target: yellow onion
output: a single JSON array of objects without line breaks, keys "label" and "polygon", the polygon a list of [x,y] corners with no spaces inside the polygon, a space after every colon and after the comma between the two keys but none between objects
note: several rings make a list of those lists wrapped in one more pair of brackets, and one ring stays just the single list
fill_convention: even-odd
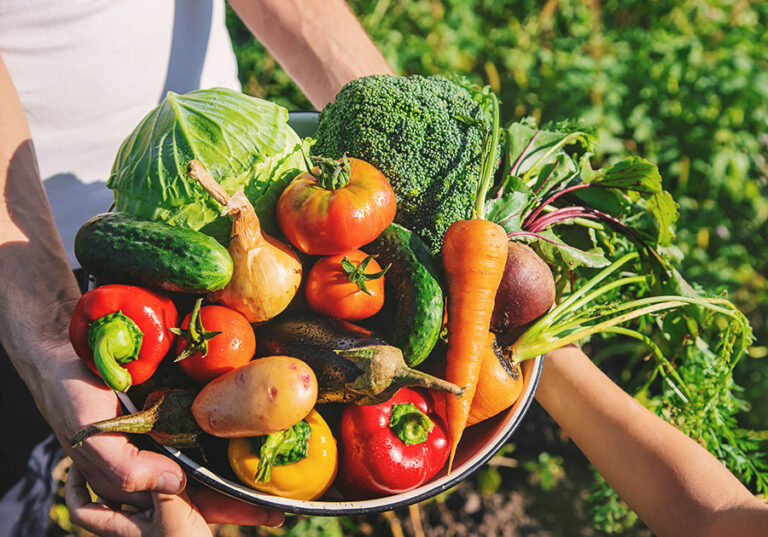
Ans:
[{"label": "yellow onion", "polygon": [[223,304],[241,313],[252,323],[261,323],[273,318],[284,310],[295,296],[301,282],[302,268],[299,258],[289,246],[263,232],[258,218],[251,204],[241,190],[230,197],[210,175],[199,161],[193,160],[188,165],[188,175],[198,181],[212,197],[218,201],[233,218],[232,237],[228,249],[233,261],[233,274],[229,283],[222,289],[209,294],[209,300]]}]

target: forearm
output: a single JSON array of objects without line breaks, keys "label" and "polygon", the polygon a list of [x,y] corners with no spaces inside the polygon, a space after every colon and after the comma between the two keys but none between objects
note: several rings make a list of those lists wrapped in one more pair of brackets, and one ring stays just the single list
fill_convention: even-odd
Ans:
[{"label": "forearm", "polygon": [[547,355],[536,398],[573,440],[605,479],[653,531],[659,536],[704,535],[718,518],[742,510],[765,510],[764,506],[718,461],[702,447],[641,405],[607,378],[579,349],[568,347]]},{"label": "forearm", "polygon": [[41,183],[26,117],[4,65],[0,59],[0,147],[0,305],[0,339],[26,383],[33,389],[43,371],[50,371],[54,364],[42,362],[41,356],[59,348],[63,351],[56,353],[68,360],[73,357],[67,338],[68,321],[79,295],[79,290],[72,274]]},{"label": "forearm", "polygon": [[347,5],[344,0],[230,0],[230,4],[253,34],[272,54],[304,93],[313,105],[319,109],[332,100],[344,84],[362,76],[374,74],[391,74],[391,69]]}]

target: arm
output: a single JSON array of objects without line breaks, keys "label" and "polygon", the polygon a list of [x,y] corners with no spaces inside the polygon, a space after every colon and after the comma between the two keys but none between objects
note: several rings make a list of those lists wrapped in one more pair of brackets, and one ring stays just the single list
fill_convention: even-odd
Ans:
[{"label": "arm", "polygon": [[[106,435],[88,440],[84,446],[74,449],[68,446],[73,433],[86,424],[116,416],[120,408],[115,394],[94,375],[74,353],[68,339],[68,324],[80,293],[71,271],[41,183],[25,114],[5,66],[0,59],[0,215],[0,339],[14,365],[34,396],[37,405],[65,449],[85,475],[96,493],[108,500],[142,506],[152,505],[148,490],[174,494],[184,488],[185,476],[177,464],[161,454],[137,449],[125,435]],[[224,497],[207,495],[195,500],[205,515],[213,522],[260,524],[278,517],[263,509]]]},{"label": "arm", "polygon": [[229,0],[230,5],[257,39],[265,46],[302,90],[313,105],[319,109],[332,100],[344,84],[362,76],[376,74],[393,74],[384,59],[344,0]]},{"label": "arm", "polygon": [[[70,436],[80,427],[94,420],[116,416],[119,406],[114,393],[104,387],[75,355],[68,341],[68,321],[80,294],[56,228],[38,172],[35,153],[25,115],[8,73],[0,58],[0,163],[0,305],[0,339],[16,368],[34,396],[37,405],[63,446],[68,447]],[[182,488],[183,474],[177,465],[159,454],[140,452],[123,437],[112,436],[92,443],[82,450],[68,450],[69,454],[80,464],[99,493],[113,500],[143,502],[149,501],[148,495],[142,499],[128,491],[159,488],[167,492],[178,492]],[[170,480],[162,483],[157,478],[165,472]]]},{"label": "arm", "polygon": [[734,535],[745,537],[764,535],[768,522],[768,507],[751,494],[725,467],[700,445],[648,410],[613,383],[576,347],[566,347],[547,354],[541,380],[536,396],[539,402],[573,440],[604,478],[652,530],[661,537],[668,536],[691,535],[716,537]]}]

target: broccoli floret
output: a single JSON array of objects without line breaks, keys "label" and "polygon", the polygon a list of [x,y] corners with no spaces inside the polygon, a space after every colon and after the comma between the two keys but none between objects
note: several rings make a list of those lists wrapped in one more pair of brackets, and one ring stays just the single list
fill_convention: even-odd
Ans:
[{"label": "broccoli floret", "polygon": [[339,159],[343,154],[364,160],[378,168],[389,180],[398,199],[396,221],[419,235],[435,254],[440,250],[444,233],[450,224],[457,220],[471,217],[477,188],[482,158],[484,125],[485,121],[481,106],[464,87],[438,76],[413,76],[403,77],[376,75],[354,80],[343,87],[333,102],[327,105],[320,114],[313,154]]}]

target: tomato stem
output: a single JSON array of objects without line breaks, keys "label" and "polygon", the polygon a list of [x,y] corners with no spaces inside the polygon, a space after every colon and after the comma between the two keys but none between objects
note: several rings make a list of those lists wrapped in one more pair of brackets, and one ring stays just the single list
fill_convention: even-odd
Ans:
[{"label": "tomato stem", "polygon": [[201,311],[202,298],[198,298],[192,311],[187,329],[177,328],[170,328],[171,332],[185,339],[187,343],[183,351],[173,362],[178,362],[187,358],[198,351],[204,358],[208,352],[208,341],[222,333],[219,331],[207,331],[203,326],[200,313]]},{"label": "tomato stem", "polygon": [[341,260],[341,265],[350,282],[357,285],[360,290],[370,296],[371,294],[366,285],[367,281],[375,280],[383,277],[385,273],[390,269],[391,263],[386,266],[383,270],[375,273],[365,273],[367,267],[374,255],[367,255],[356,267],[347,255]]},{"label": "tomato stem", "polygon": [[320,186],[327,190],[335,190],[345,187],[349,183],[351,175],[351,165],[345,153],[340,160],[319,156],[315,156],[309,157],[315,166],[311,168],[309,172],[317,181]]}]

